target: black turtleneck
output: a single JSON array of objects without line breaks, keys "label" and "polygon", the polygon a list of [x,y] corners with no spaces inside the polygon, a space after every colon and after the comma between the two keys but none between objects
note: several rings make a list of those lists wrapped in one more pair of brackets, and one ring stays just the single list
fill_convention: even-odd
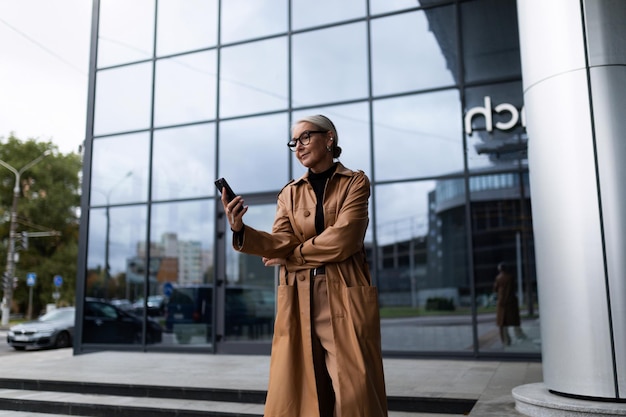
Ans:
[{"label": "black turtleneck", "polygon": [[313,188],[317,198],[315,220],[316,234],[321,234],[324,229],[324,220],[323,203],[324,193],[327,181],[332,175],[335,172],[337,164],[333,164],[329,169],[321,173],[314,173],[309,170],[308,178]]}]

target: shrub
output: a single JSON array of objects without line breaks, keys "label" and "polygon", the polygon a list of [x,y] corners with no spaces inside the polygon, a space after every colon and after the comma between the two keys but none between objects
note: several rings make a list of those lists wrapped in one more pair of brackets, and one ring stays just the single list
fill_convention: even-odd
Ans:
[{"label": "shrub", "polygon": [[426,310],[445,311],[454,311],[455,307],[454,300],[451,298],[435,297],[431,297],[427,299],[426,306]]}]

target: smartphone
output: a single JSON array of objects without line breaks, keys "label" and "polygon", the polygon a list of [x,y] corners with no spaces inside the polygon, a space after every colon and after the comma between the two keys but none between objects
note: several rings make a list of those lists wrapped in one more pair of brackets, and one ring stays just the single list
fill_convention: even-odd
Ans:
[{"label": "smartphone", "polygon": [[237,196],[224,178],[220,178],[215,181],[215,184],[217,188],[220,192],[221,193],[223,188],[225,189],[228,202],[232,201],[236,196]]}]

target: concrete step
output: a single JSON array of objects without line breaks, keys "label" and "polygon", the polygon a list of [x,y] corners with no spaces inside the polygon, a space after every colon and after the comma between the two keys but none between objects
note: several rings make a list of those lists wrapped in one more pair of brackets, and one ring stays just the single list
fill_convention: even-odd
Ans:
[{"label": "concrete step", "polygon": [[[33,413],[46,413],[59,416],[112,417],[159,417],[163,416],[190,417],[262,417],[265,391],[185,387],[78,382],[51,380],[30,380],[6,378],[0,378],[0,410],[10,410]],[[401,417],[458,416],[467,415],[475,403],[474,400],[447,398],[403,397],[388,397],[390,417]]]},{"label": "concrete step", "polygon": [[45,391],[31,391],[2,389],[0,393],[0,409],[46,413],[54,412],[58,415],[94,417],[187,417],[263,417],[263,405],[227,402],[171,399],[167,398],[161,399],[155,398],[89,394],[80,394]]},{"label": "concrete step", "polygon": [[[11,410],[0,410],[0,417],[65,417],[68,415],[52,414],[45,413],[27,412],[22,412]],[[82,417],[81,415],[77,417]]]}]

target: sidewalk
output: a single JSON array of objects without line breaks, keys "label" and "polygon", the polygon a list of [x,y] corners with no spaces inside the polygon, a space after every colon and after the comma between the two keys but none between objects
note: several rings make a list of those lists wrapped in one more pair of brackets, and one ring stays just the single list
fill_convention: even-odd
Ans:
[{"label": "sidewalk", "polygon": [[[109,351],[73,356],[71,349],[21,352],[4,357],[1,366],[1,379],[18,379],[22,381],[59,381],[78,384],[122,384],[127,387],[138,386],[169,387],[176,389],[216,388],[221,390],[246,391],[266,391],[269,366],[269,356],[165,353],[119,352]],[[469,415],[477,417],[519,417],[511,391],[516,386],[542,381],[541,364],[537,362],[509,362],[495,361],[384,359],[387,392],[390,397],[415,397],[437,399],[477,400]],[[121,396],[106,400],[104,396],[83,396],[80,401],[116,401],[124,404],[147,405],[160,409],[170,408],[174,410],[189,406],[191,402],[164,398],[133,398]],[[217,407],[228,415],[262,415],[262,404],[225,403],[211,405],[213,410]],[[415,412],[391,411],[389,417],[414,417],[462,415],[458,414],[432,414]],[[34,392],[0,389],[0,397],[32,398]],[[66,401],[73,401],[67,393],[48,393],[46,398],[58,398],[63,395]],[[13,416],[44,416],[41,414],[21,414],[13,412]],[[207,403],[196,407],[210,407]]]}]

